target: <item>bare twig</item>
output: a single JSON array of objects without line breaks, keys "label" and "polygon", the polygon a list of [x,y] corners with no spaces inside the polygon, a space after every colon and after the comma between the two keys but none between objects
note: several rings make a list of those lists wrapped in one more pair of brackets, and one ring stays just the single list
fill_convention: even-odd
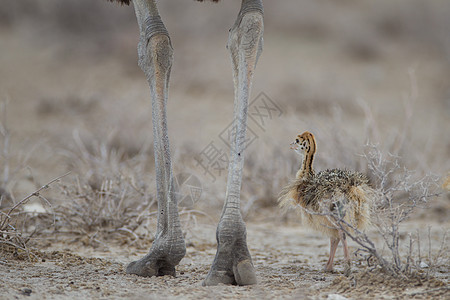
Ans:
[{"label": "bare twig", "polygon": [[[68,172],[52,180],[24,198],[13,206],[6,214],[8,216],[10,216],[12,211],[13,211],[18,207],[26,203],[30,198],[35,197],[40,197],[40,193],[41,191],[49,188],[51,184],[52,184],[58,181],[62,178],[70,174],[72,172]],[[0,228],[3,228],[5,224],[6,220],[6,218],[0,226]]]},{"label": "bare twig", "polygon": [[36,197],[50,204],[48,200],[44,197],[39,194],[44,190],[50,188],[50,185],[58,181],[69,174],[69,172],[52,180],[24,198],[9,209],[7,213],[1,212],[0,221],[0,244],[8,245],[26,252],[29,258],[32,256],[36,257],[33,253],[29,251],[26,245],[36,232],[38,230],[36,229],[30,234],[25,238],[20,231],[13,226],[11,224],[15,216],[20,215],[19,213],[14,213],[14,211],[24,204],[33,197]]}]

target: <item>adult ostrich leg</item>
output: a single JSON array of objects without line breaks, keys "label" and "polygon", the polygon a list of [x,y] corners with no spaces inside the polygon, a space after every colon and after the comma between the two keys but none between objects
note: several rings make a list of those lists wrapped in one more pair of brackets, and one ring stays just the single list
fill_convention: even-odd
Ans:
[{"label": "adult ostrich leg", "polygon": [[[235,93],[234,116],[234,134],[232,134],[230,159],[226,198],[220,221],[216,233],[218,249],[212,266],[203,285],[215,285],[220,283],[246,285],[256,283],[256,277],[250,254],[246,242],[246,228],[240,212],[240,194],[244,156],[248,101],[254,69],[262,48],[263,20],[262,0],[243,0],[238,17],[230,32],[228,46],[232,58]],[[152,100],[154,143],[156,167],[158,207],[158,221],[157,236],[148,254],[140,260],[130,263],[126,272],[143,276],[164,275],[175,275],[175,267],[185,254],[185,245],[182,235],[172,181],[172,172],[167,131],[166,106],[169,77],[173,54],[169,35],[160,17],[154,0],[133,0],[140,31],[140,42],[138,48],[140,66],[146,75],[150,86]]]},{"label": "adult ostrich leg", "polygon": [[140,39],[138,47],[139,65],[145,74],[149,83],[152,102],[152,113],[157,195],[158,205],[157,234],[149,253],[141,259],[130,263],[126,268],[127,273],[143,276],[166,275],[175,275],[175,267],[185,255],[186,249],[179,220],[177,200],[175,196],[167,126],[166,107],[169,79],[173,56],[173,51],[169,35],[160,17],[154,0],[134,0],[133,2],[140,32]]},{"label": "adult ostrich leg", "polygon": [[252,79],[258,58],[262,50],[263,22],[263,8],[261,0],[243,0],[237,19],[230,31],[227,47],[230,52],[232,61],[234,86],[235,93],[233,131],[231,135],[231,150],[225,203],[216,233],[218,245],[216,255],[211,268],[203,285],[216,285],[220,283],[244,285],[256,284],[256,277],[250,254],[247,247],[246,236],[246,228],[240,212],[240,194],[242,178],[247,120],[248,99],[250,94]]}]

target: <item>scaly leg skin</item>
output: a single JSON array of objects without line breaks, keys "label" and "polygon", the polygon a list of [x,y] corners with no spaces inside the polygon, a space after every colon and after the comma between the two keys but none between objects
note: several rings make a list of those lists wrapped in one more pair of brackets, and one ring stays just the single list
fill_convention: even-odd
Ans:
[{"label": "scaly leg skin", "polygon": [[240,194],[244,156],[248,101],[251,87],[251,82],[258,58],[262,50],[263,22],[262,0],[243,0],[240,12],[236,21],[230,32],[227,46],[230,52],[233,66],[233,75],[235,91],[233,133],[231,143],[231,149],[226,198],[220,221],[217,228],[216,235],[218,245],[216,255],[210,270],[202,285],[208,286],[222,283],[226,284],[249,285],[257,283],[255,271],[246,241],[246,228],[240,212]]},{"label": "scaly leg skin", "polygon": [[129,274],[134,274],[142,276],[156,276],[169,275],[176,276],[175,267],[185,255],[186,249],[179,220],[177,200],[175,196],[167,126],[166,108],[169,78],[173,56],[173,51],[168,33],[160,17],[154,0],[133,0],[140,31],[140,40],[138,48],[139,60],[139,65],[144,72],[149,83],[152,101],[152,111],[156,176],[158,211],[157,235],[148,254],[141,259],[128,264],[126,271]]},{"label": "scaly leg skin", "polygon": [[325,267],[325,271],[328,272],[332,272],[333,270],[333,263],[335,255],[336,250],[338,246],[340,239],[338,238],[331,237],[330,240],[330,250],[329,259]]},{"label": "scaly leg skin", "polygon": [[345,233],[341,231],[339,231],[340,240],[341,240],[343,245],[345,265],[344,266],[344,275],[348,277],[351,273],[351,260],[350,255],[348,249],[346,237]]}]

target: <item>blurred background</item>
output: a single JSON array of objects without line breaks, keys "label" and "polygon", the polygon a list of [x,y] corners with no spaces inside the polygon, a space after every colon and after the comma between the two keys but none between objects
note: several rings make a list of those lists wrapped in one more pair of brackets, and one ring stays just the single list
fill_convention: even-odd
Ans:
[{"label": "blurred background", "polygon": [[[450,168],[450,2],[446,0],[265,0],[264,50],[256,69],[251,100],[262,93],[279,108],[279,114],[267,119],[263,129],[249,120],[249,127],[256,137],[247,150],[242,198],[245,217],[259,217],[253,208],[274,207],[279,190],[295,173],[301,160],[289,151],[289,144],[297,134],[307,130],[315,133],[318,140],[317,169],[344,167],[366,171],[362,154],[367,143],[375,144],[383,153],[395,155],[418,176],[429,173],[435,174],[443,182]],[[145,77],[137,65],[138,30],[132,6],[123,6],[99,0],[0,0],[0,87],[0,100],[2,104],[2,190],[15,200],[70,169],[69,182],[78,180],[79,187],[100,188],[108,178],[129,182],[138,193],[128,196],[138,204],[143,196],[150,202],[154,188],[150,95]],[[184,173],[192,174],[201,181],[202,194],[195,206],[219,216],[225,192],[226,171],[211,168],[212,175],[198,163],[198,158],[211,142],[223,153],[230,152],[220,137],[232,120],[233,90],[230,59],[226,47],[228,30],[234,22],[240,7],[240,0],[225,0],[218,4],[181,0],[159,1],[160,13],[170,33],[175,54],[172,70],[168,105],[169,127],[175,174]],[[55,201],[64,197],[55,192]]]}]

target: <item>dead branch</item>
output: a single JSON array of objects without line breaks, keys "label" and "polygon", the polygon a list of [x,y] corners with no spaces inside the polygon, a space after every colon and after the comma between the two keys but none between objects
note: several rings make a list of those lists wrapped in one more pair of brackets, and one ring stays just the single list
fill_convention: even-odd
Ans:
[{"label": "dead branch", "polygon": [[34,197],[36,197],[48,203],[48,200],[41,196],[40,194],[43,190],[47,189],[54,183],[58,181],[62,178],[71,173],[69,172],[50,181],[24,198],[9,209],[7,213],[1,212],[0,221],[0,244],[8,245],[25,252],[30,259],[32,256],[37,257],[27,248],[27,244],[31,238],[36,232],[36,230],[27,237],[24,237],[20,231],[11,224],[15,218],[13,217],[20,215],[19,213],[15,213],[13,212],[23,205],[29,200]]}]

